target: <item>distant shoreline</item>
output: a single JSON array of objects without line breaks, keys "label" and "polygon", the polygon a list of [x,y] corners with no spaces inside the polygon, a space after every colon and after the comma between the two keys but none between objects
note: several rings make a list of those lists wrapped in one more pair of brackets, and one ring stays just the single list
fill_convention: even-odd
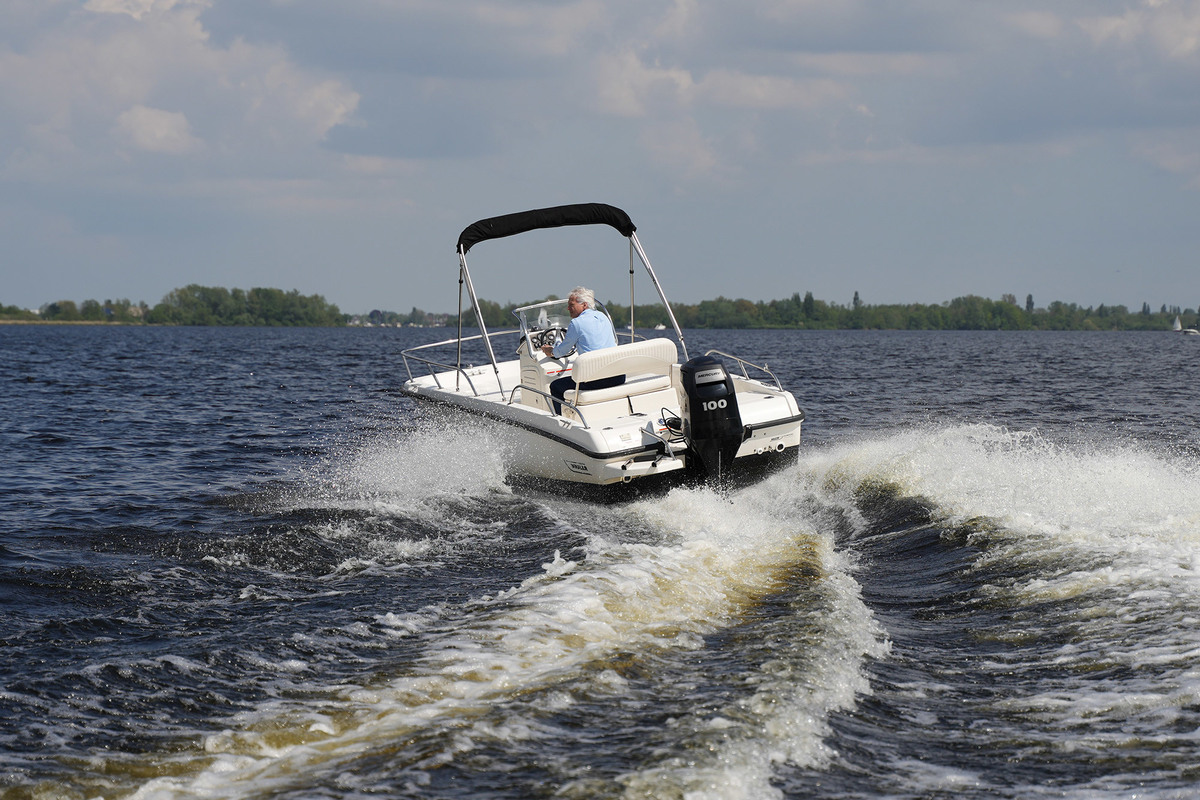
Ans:
[{"label": "distant shoreline", "polygon": [[[1144,301],[1139,312],[1122,305],[1087,307],[1055,300],[1043,308],[1035,307],[1032,294],[1021,305],[1014,294],[1004,294],[999,301],[971,294],[938,304],[866,304],[856,291],[850,305],[816,299],[810,291],[768,301],[734,300],[723,296],[693,304],[673,304],[669,310],[655,304],[629,308],[613,302],[606,307],[616,328],[623,329],[636,315],[644,332],[658,325],[688,329],[745,330],[1144,330],[1171,331],[1174,317],[1185,328],[1197,326],[1198,311],[1165,304],[1156,312]],[[153,309],[143,302],[86,300],[78,304],[68,299],[46,304],[38,312],[16,306],[0,306],[0,324],[109,324],[214,327],[294,327],[391,326],[453,327],[458,315],[428,313],[414,307],[410,314],[375,310],[366,315],[346,314],[319,295],[305,296],[272,288],[230,289],[192,284],[169,292]],[[458,310],[466,326],[474,318],[491,330],[511,327],[516,304],[479,300],[479,309]]]},{"label": "distant shoreline", "polygon": [[66,321],[52,320],[36,320],[0,319],[0,325],[67,325],[76,326],[85,325],[108,326],[143,326],[147,323],[135,322],[113,322],[97,320],[70,320]]},{"label": "distant shoreline", "polygon": [[[725,328],[683,328],[687,330],[774,331],[843,332],[852,331],[856,332],[967,333],[977,332],[1022,333],[1179,333],[1170,329],[1150,328],[1121,328],[1099,329],[1077,328],[1059,329],[961,328],[919,329],[891,328],[838,328],[764,327]],[[273,325],[201,325],[148,323],[140,322],[112,322],[89,320],[60,321],[56,320],[14,320],[0,319],[0,325],[138,327],[175,328],[251,328],[255,327],[276,328],[342,328],[392,330],[409,326],[338,326],[304,325],[283,326]],[[425,326],[435,330],[441,326]],[[451,326],[445,326],[445,330],[452,330]],[[513,329],[506,326],[502,330]]]}]

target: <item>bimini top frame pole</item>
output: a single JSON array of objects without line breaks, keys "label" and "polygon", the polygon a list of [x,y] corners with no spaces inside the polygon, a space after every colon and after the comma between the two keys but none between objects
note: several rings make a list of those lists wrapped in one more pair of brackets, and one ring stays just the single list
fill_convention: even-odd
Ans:
[{"label": "bimini top frame pole", "polygon": [[[503,394],[504,390],[500,377],[500,371],[485,324],[482,312],[467,265],[466,256],[466,249],[460,245],[459,251],[460,271],[460,284],[465,282],[466,287],[476,315],[477,323],[490,360],[494,370],[499,391]],[[460,373],[462,369],[461,347],[462,337],[462,311],[460,298],[459,321],[459,344],[457,366]]]},{"label": "bimini top frame pole", "polygon": [[630,232],[629,237],[631,246],[635,249],[651,280],[666,310],[673,327],[678,337],[685,362],[689,359],[683,334],[664,292],[635,232]]},{"label": "bimini top frame pole", "polygon": [[631,237],[630,241],[629,252],[629,325],[628,324],[630,344],[636,340],[635,321],[635,278],[634,257],[635,251]]}]

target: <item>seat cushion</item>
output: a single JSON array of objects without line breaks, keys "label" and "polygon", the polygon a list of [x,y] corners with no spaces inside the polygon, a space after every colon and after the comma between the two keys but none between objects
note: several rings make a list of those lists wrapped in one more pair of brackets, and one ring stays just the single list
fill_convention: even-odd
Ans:
[{"label": "seat cushion", "polygon": [[657,391],[671,386],[669,376],[649,374],[627,378],[625,383],[613,387],[580,391],[576,390],[568,390],[565,394],[565,399],[574,405],[579,406]]},{"label": "seat cushion", "polygon": [[587,382],[616,375],[667,374],[677,358],[677,349],[673,341],[659,338],[591,351],[579,355],[573,363],[573,377],[576,382]]}]

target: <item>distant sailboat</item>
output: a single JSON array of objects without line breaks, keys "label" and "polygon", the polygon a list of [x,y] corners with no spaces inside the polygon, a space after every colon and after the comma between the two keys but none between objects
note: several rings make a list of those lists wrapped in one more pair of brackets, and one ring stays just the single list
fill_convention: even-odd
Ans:
[{"label": "distant sailboat", "polygon": [[1174,320],[1173,327],[1173,331],[1179,333],[1186,335],[1200,335],[1200,331],[1195,328],[1183,328],[1180,317],[1177,315]]}]

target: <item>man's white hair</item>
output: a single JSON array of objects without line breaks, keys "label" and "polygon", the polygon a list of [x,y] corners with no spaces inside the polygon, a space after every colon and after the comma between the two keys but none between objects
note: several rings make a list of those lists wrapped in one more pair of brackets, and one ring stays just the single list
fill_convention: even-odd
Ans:
[{"label": "man's white hair", "polygon": [[574,298],[575,300],[589,309],[594,308],[595,302],[595,298],[593,290],[580,286],[576,286],[571,292],[569,296]]}]

